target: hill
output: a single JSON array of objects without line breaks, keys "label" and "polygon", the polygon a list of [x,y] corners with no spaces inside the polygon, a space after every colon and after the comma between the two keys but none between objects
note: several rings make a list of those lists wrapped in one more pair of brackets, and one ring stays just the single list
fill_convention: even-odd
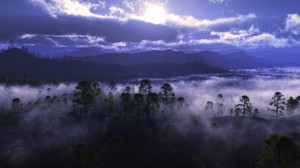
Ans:
[{"label": "hill", "polygon": [[179,51],[166,50],[164,51],[152,51],[136,53],[110,53],[91,56],[79,57],[69,57],[69,59],[75,60],[79,60],[89,62],[95,62],[103,64],[110,64],[133,65],[139,65],[157,63],[185,64],[190,63],[200,64],[204,64],[215,67],[232,69],[253,68],[268,68],[275,67],[286,66],[286,64],[281,64],[280,62],[276,62],[269,60],[264,59],[250,56],[245,53],[241,52],[236,52],[228,54],[223,55],[216,52],[209,51],[205,51],[197,53],[186,53]]},{"label": "hill", "polygon": [[[121,55],[116,54],[116,56],[107,57],[106,62],[96,61],[91,58],[79,59],[48,59],[36,57],[26,51],[15,48],[0,52],[0,76],[13,76],[23,78],[24,76],[35,79],[50,81],[67,81],[90,80],[121,80],[142,77],[165,77],[182,75],[212,73],[221,73],[226,71],[221,69],[206,65],[200,62],[190,62],[182,63],[172,61],[160,62],[147,61],[142,64],[127,64],[121,61],[129,60],[128,61],[134,60],[134,54],[130,57],[125,57],[118,59]],[[151,58],[152,52],[145,54],[145,58]],[[170,58],[174,52],[170,52]],[[177,53],[181,55],[185,53]]]}]

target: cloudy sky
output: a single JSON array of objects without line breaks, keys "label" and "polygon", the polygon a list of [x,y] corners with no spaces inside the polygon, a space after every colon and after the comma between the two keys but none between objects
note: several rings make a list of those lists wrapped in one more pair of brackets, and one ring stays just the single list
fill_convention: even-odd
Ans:
[{"label": "cloudy sky", "polygon": [[78,50],[86,51],[94,49],[104,52],[124,52],[146,50],[163,50],[168,49],[188,51],[241,49],[246,50],[274,49],[289,50],[300,50],[300,1],[295,0],[182,0],[0,0],[0,48],[6,48],[9,39],[13,39],[16,45],[25,47],[45,53],[55,53],[70,52]]}]

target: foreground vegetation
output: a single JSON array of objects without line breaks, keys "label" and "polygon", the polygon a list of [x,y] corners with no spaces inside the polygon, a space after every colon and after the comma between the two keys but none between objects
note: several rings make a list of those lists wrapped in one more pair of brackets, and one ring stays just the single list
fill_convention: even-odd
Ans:
[{"label": "foreground vegetation", "polygon": [[121,167],[225,167],[299,167],[300,163],[299,152],[300,135],[297,128],[299,125],[297,116],[289,118],[279,119],[284,112],[291,116],[299,105],[299,97],[291,97],[286,102],[282,93],[276,92],[270,100],[269,110],[277,121],[260,118],[260,112],[252,106],[250,98],[246,95],[242,95],[229,116],[224,115],[225,111],[224,98],[222,94],[218,94],[215,101],[207,101],[204,113],[194,113],[189,110],[189,102],[186,102],[184,97],[177,97],[172,85],[168,83],[162,84],[159,92],[153,92],[150,80],[145,79],[140,82],[138,92],[132,87],[126,87],[118,94],[115,82],[110,82],[108,90],[101,89],[98,83],[86,81],[82,81],[78,83],[72,94],[68,93],[60,93],[60,95],[53,95],[50,87],[34,100],[26,102],[17,97],[12,99],[9,107],[1,107],[0,130],[1,137],[0,142],[0,167],[68,167],[72,168]]}]

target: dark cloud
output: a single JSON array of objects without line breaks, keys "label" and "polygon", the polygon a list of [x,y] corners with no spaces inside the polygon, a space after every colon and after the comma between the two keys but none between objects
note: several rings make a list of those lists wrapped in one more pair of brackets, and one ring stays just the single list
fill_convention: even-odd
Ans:
[{"label": "dark cloud", "polygon": [[177,35],[177,31],[169,27],[147,23],[139,21],[130,21],[123,23],[113,20],[103,20],[92,18],[73,16],[61,16],[57,18],[54,18],[49,15],[36,6],[35,6],[26,2],[15,3],[18,1],[14,0],[13,1],[4,3],[4,6],[0,7],[0,21],[1,25],[0,40],[6,40],[12,38],[16,38],[21,35],[26,34],[56,35],[75,34],[81,34],[85,35],[87,34],[100,37],[105,37],[107,42],[138,42],[144,40],[155,40],[174,41]]}]

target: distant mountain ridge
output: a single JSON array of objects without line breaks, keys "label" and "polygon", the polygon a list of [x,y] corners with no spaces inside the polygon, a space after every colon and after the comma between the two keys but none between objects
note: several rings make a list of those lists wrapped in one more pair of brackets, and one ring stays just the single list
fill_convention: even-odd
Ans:
[{"label": "distant mountain ridge", "polygon": [[267,68],[284,66],[288,66],[288,64],[282,64],[278,62],[263,59],[250,56],[245,53],[241,52],[237,52],[229,54],[222,55],[216,52],[208,51],[204,51],[197,53],[186,53],[179,51],[166,50],[164,51],[152,51],[136,53],[131,54],[127,53],[110,53],[97,55],[93,56],[77,57],[68,57],[71,59],[104,64],[109,64],[132,65],[140,65],[152,63],[168,63],[183,64],[188,63],[205,64],[209,66],[221,68],[231,69],[252,68]]},{"label": "distant mountain ridge", "polygon": [[[147,62],[143,64],[132,64],[128,65],[113,61],[109,63],[103,63],[95,61],[82,59],[73,59],[68,58],[58,59],[48,59],[36,57],[26,51],[15,48],[0,52],[0,76],[8,76],[27,77],[41,80],[54,81],[67,81],[90,80],[97,80],[101,81],[106,80],[121,80],[145,77],[165,77],[194,74],[217,73],[227,72],[222,69],[210,66],[200,62],[192,62],[180,63],[165,61],[167,62]],[[170,57],[172,56],[172,52],[170,52]],[[127,56],[125,59],[129,59]]]},{"label": "distant mountain ridge", "polygon": [[237,52],[223,55],[216,52],[208,51],[204,51],[197,53],[186,53],[179,51],[166,50],[164,51],[152,51],[136,53],[120,53],[102,54],[94,56],[78,57],[65,57],[57,59],[44,58],[36,57],[24,50],[13,48],[0,53],[0,76],[15,76],[19,77],[25,76],[31,78],[44,80],[67,81],[90,80],[122,80],[145,77],[166,77],[199,74],[218,73],[229,72],[225,69],[244,69],[267,68],[290,66],[300,66],[297,62],[292,63],[282,62],[278,62],[250,56],[248,54],[241,52]]}]

